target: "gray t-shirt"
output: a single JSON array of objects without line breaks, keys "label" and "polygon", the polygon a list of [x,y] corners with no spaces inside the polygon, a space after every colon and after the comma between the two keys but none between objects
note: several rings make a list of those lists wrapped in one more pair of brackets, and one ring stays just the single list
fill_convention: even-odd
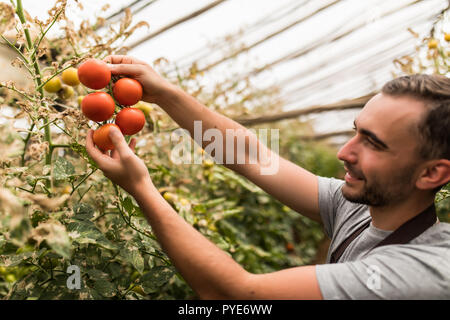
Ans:
[{"label": "gray t-shirt", "polygon": [[316,266],[316,276],[324,299],[450,299],[450,224],[441,222],[436,224],[408,243],[400,245],[388,245],[371,249],[392,232],[375,228],[372,224],[357,237],[352,242],[346,249],[337,264],[329,264],[331,253],[349,236],[359,227],[371,219],[368,206],[349,202],[343,196],[341,190],[344,181],[332,178],[318,177],[319,187],[319,207],[326,234],[332,239],[327,258],[327,264],[320,264]]}]

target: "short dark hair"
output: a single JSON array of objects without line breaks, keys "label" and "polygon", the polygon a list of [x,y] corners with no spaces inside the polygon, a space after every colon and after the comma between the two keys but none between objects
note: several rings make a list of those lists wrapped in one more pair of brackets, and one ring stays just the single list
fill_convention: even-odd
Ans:
[{"label": "short dark hair", "polygon": [[440,75],[413,74],[399,77],[387,82],[380,91],[384,94],[392,96],[403,96],[412,97],[424,102],[426,109],[425,115],[419,123],[418,127],[419,147],[418,152],[420,157],[425,160],[438,159],[445,159],[450,160],[450,78]]}]

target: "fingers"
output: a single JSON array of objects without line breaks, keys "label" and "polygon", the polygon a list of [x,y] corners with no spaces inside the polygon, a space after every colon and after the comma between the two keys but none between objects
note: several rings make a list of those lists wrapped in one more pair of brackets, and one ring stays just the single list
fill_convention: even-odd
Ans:
[{"label": "fingers", "polygon": [[110,55],[103,59],[104,62],[112,64],[148,64],[145,62],[140,60],[133,57],[128,56],[124,55]]},{"label": "fingers", "polygon": [[115,149],[121,158],[127,156],[128,156],[133,153],[127,144],[123,135],[117,128],[112,127],[109,133],[109,137],[114,145]]},{"label": "fingers", "polygon": [[[130,141],[129,145],[128,143],[129,148],[133,151],[133,153],[135,152],[135,148],[137,140],[134,138],[133,137]],[[119,154],[117,150],[113,149],[111,152],[111,157],[116,160],[120,159],[120,158]]]},{"label": "fingers", "polygon": [[92,130],[89,130],[86,139],[86,150],[90,157],[100,166],[104,164],[108,161],[109,157],[109,156],[105,154],[106,153],[98,149],[94,146],[93,140],[93,136],[94,130],[90,129]]},{"label": "fingers", "polygon": [[136,76],[140,74],[142,74],[142,64],[141,66],[137,64],[108,64],[108,67],[112,74],[117,74],[129,76]]},{"label": "fingers", "polygon": [[132,138],[129,144],[130,149],[134,152],[133,153],[135,152],[135,148],[137,141],[135,138]]}]

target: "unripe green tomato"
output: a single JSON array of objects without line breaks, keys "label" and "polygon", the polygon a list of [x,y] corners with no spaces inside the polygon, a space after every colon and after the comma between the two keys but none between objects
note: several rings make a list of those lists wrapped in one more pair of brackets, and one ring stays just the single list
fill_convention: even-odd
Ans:
[{"label": "unripe green tomato", "polygon": [[144,112],[145,116],[148,116],[153,109],[153,107],[148,103],[141,101],[139,101],[139,102],[131,107],[139,109]]},{"label": "unripe green tomato", "polygon": [[61,81],[59,78],[60,77],[54,77],[46,83],[43,88],[44,88],[44,90],[50,93],[55,93],[61,90],[62,86]]},{"label": "unripe green tomato", "polygon": [[210,168],[214,166],[214,161],[210,160],[211,159],[206,159],[203,163],[203,167],[206,168]]},{"label": "unripe green tomato", "polygon": [[17,280],[14,274],[8,274],[7,276],[6,274],[5,280],[8,282],[13,283]]},{"label": "unripe green tomato", "polygon": [[81,107],[82,101],[85,96],[84,95],[80,95],[79,97],[78,95],[77,101],[79,106]]},{"label": "unripe green tomato", "polygon": [[62,90],[58,91],[58,96],[63,99],[66,100],[70,98],[74,95],[74,89],[70,86],[65,86],[65,84],[62,88]]},{"label": "unripe green tomato", "polygon": [[0,266],[0,274],[4,274],[8,271],[7,270],[4,266]]}]

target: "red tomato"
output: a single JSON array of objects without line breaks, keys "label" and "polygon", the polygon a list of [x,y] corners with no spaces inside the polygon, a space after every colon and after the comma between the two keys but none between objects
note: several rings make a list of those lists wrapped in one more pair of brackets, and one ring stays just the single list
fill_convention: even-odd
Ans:
[{"label": "red tomato", "polygon": [[85,116],[89,119],[97,122],[104,121],[109,119],[113,116],[115,109],[115,103],[112,97],[108,94],[104,92],[95,92],[89,94],[83,98],[81,105],[82,111]]},{"label": "red tomato", "polygon": [[78,77],[81,83],[87,87],[96,90],[101,89],[107,86],[111,79],[111,73],[106,63],[100,60],[94,59],[89,59],[79,66],[78,71]]},{"label": "red tomato", "polygon": [[123,108],[116,116],[115,123],[118,125],[124,135],[132,135],[138,132],[142,129],[145,124],[145,116],[143,112],[139,109],[135,108]]},{"label": "red tomato", "polygon": [[122,78],[117,81],[114,85],[113,89],[113,93],[114,97],[119,104],[126,106],[130,106],[136,104],[142,98],[143,90],[141,84],[137,80],[129,78]]},{"label": "red tomato", "polygon": [[113,126],[120,130],[120,128],[115,124],[109,123],[111,124],[106,124],[94,131],[93,138],[94,143],[97,147],[103,151],[111,150],[114,149],[114,145],[111,140],[110,141],[109,134],[110,130]]}]

